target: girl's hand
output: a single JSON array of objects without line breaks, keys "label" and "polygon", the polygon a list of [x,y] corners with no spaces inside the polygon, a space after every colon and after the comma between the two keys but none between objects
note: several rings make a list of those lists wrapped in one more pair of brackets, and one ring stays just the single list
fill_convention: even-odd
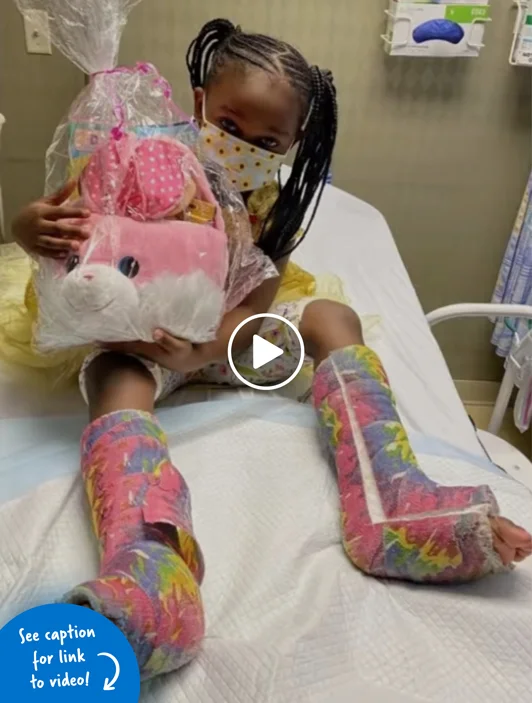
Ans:
[{"label": "girl's hand", "polygon": [[109,344],[105,346],[112,351],[140,356],[157,363],[162,367],[185,374],[192,373],[201,369],[209,363],[201,345],[194,345],[188,341],[176,338],[162,330],[155,330],[154,335],[154,343],[140,342]]},{"label": "girl's hand", "polygon": [[83,208],[63,204],[73,192],[76,186],[75,181],[70,181],[60,191],[48,197],[42,198],[30,204],[22,210],[13,222],[13,234],[15,239],[28,254],[59,259],[66,258],[70,252],[78,250],[81,242],[88,238],[89,234],[83,227],[83,220],[90,216],[90,212]]}]

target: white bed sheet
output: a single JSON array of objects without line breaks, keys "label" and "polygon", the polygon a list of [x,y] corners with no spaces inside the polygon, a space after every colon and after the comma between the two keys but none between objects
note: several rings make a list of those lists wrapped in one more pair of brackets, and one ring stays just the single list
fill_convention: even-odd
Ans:
[{"label": "white bed sheet", "polygon": [[[424,314],[386,222],[378,211],[363,201],[328,185],[311,230],[295,255],[295,260],[313,273],[335,273],[342,279],[354,308],[363,315],[378,315],[382,319],[377,333],[371,335],[371,342],[383,359],[397,397],[401,415],[409,430],[443,439],[470,453],[482,454],[475,432],[461,403],[440,350],[426,322]],[[56,396],[38,390],[30,391],[19,386],[0,370],[0,418],[78,411],[83,407],[78,392]],[[178,392],[170,401],[173,405],[197,400],[201,397],[214,398],[227,395],[210,391],[199,394],[197,390]]]},{"label": "white bed sheet", "polygon": [[[158,680],[145,688],[140,703],[405,703],[528,703],[532,686],[532,560],[515,571],[461,587],[433,588],[384,582],[364,576],[351,565],[341,548],[336,480],[320,450],[312,408],[289,401],[264,398],[203,404],[161,411],[173,458],[190,485],[196,531],[208,565],[202,590],[207,618],[207,635],[200,657],[182,672]],[[77,470],[78,436],[83,420],[79,417],[63,421],[30,419],[0,422],[0,625],[26,608],[52,601],[75,584],[96,576],[97,552],[86,509],[83,485]],[[445,484],[490,482],[506,515],[532,530],[532,501],[529,491],[490,467],[466,457],[436,456],[415,444],[422,468],[433,478]]]}]

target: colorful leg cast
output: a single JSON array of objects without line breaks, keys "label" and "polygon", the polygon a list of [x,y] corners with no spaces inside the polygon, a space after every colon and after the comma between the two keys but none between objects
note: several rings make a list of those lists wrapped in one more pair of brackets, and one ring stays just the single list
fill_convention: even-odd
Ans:
[{"label": "colorful leg cast", "polygon": [[170,460],[165,436],[153,414],[134,411],[119,411],[98,419],[88,427],[82,440],[82,471],[92,515],[94,528],[101,550],[100,577],[75,588],[65,596],[64,601],[90,607],[114,621],[127,637],[137,656],[143,679],[177,669],[191,660],[198,651],[204,632],[204,617],[199,588],[203,575],[203,563],[200,550],[193,536],[188,487]]},{"label": "colorful leg cast", "polygon": [[354,564],[369,575],[415,581],[440,583],[472,580],[504,568],[493,547],[489,517],[499,514],[496,501],[489,487],[442,487],[426,477],[420,469],[398,415],[388,380],[377,355],[366,347],[353,346],[332,353],[318,368],[313,385],[314,403],[337,469],[341,504],[344,547]]}]

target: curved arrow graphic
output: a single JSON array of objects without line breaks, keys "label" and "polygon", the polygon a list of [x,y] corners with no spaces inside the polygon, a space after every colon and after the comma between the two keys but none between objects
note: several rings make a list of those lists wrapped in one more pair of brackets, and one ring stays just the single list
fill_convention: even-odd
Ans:
[{"label": "curved arrow graphic", "polygon": [[120,674],[120,666],[118,661],[111,653],[102,652],[96,656],[105,656],[109,658],[114,662],[115,666],[115,674],[111,681],[106,677],[103,688],[104,691],[111,691],[115,690],[114,685],[118,679]]}]

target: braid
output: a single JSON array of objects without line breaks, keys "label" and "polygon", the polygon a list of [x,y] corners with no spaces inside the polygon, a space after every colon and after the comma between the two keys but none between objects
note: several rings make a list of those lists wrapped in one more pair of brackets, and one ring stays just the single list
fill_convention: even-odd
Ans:
[{"label": "braid", "polygon": [[221,47],[237,30],[233,24],[228,20],[218,19],[210,22],[205,25],[198,36],[191,44],[188,49],[186,57],[186,61],[192,88],[204,87],[207,81],[208,75],[214,55],[219,51]]},{"label": "braid", "polygon": [[[227,20],[217,19],[206,24],[192,43],[187,54],[187,65],[192,86],[206,88],[230,62],[250,66],[284,77],[295,90],[300,101],[303,126],[291,174],[286,183],[281,187],[279,196],[265,222],[257,243],[264,252],[275,260],[291,253],[303,239],[315,216],[329,173],[337,132],[337,111],[336,92],[331,74],[309,65],[300,52],[285,42],[260,34],[246,34]],[[313,206],[312,213],[302,236],[296,239],[296,235],[302,226],[307,212]]]},{"label": "braid", "polygon": [[[336,92],[332,80],[317,67],[312,67],[312,100],[309,115],[296,154],[289,179],[282,187],[278,198],[265,223],[258,243],[264,251],[275,259],[290,254],[300,244],[307,233],[315,217],[327,179],[330,170],[337,131],[337,113]],[[301,237],[294,241],[294,237],[302,226],[307,212],[314,202],[310,217]]]}]

